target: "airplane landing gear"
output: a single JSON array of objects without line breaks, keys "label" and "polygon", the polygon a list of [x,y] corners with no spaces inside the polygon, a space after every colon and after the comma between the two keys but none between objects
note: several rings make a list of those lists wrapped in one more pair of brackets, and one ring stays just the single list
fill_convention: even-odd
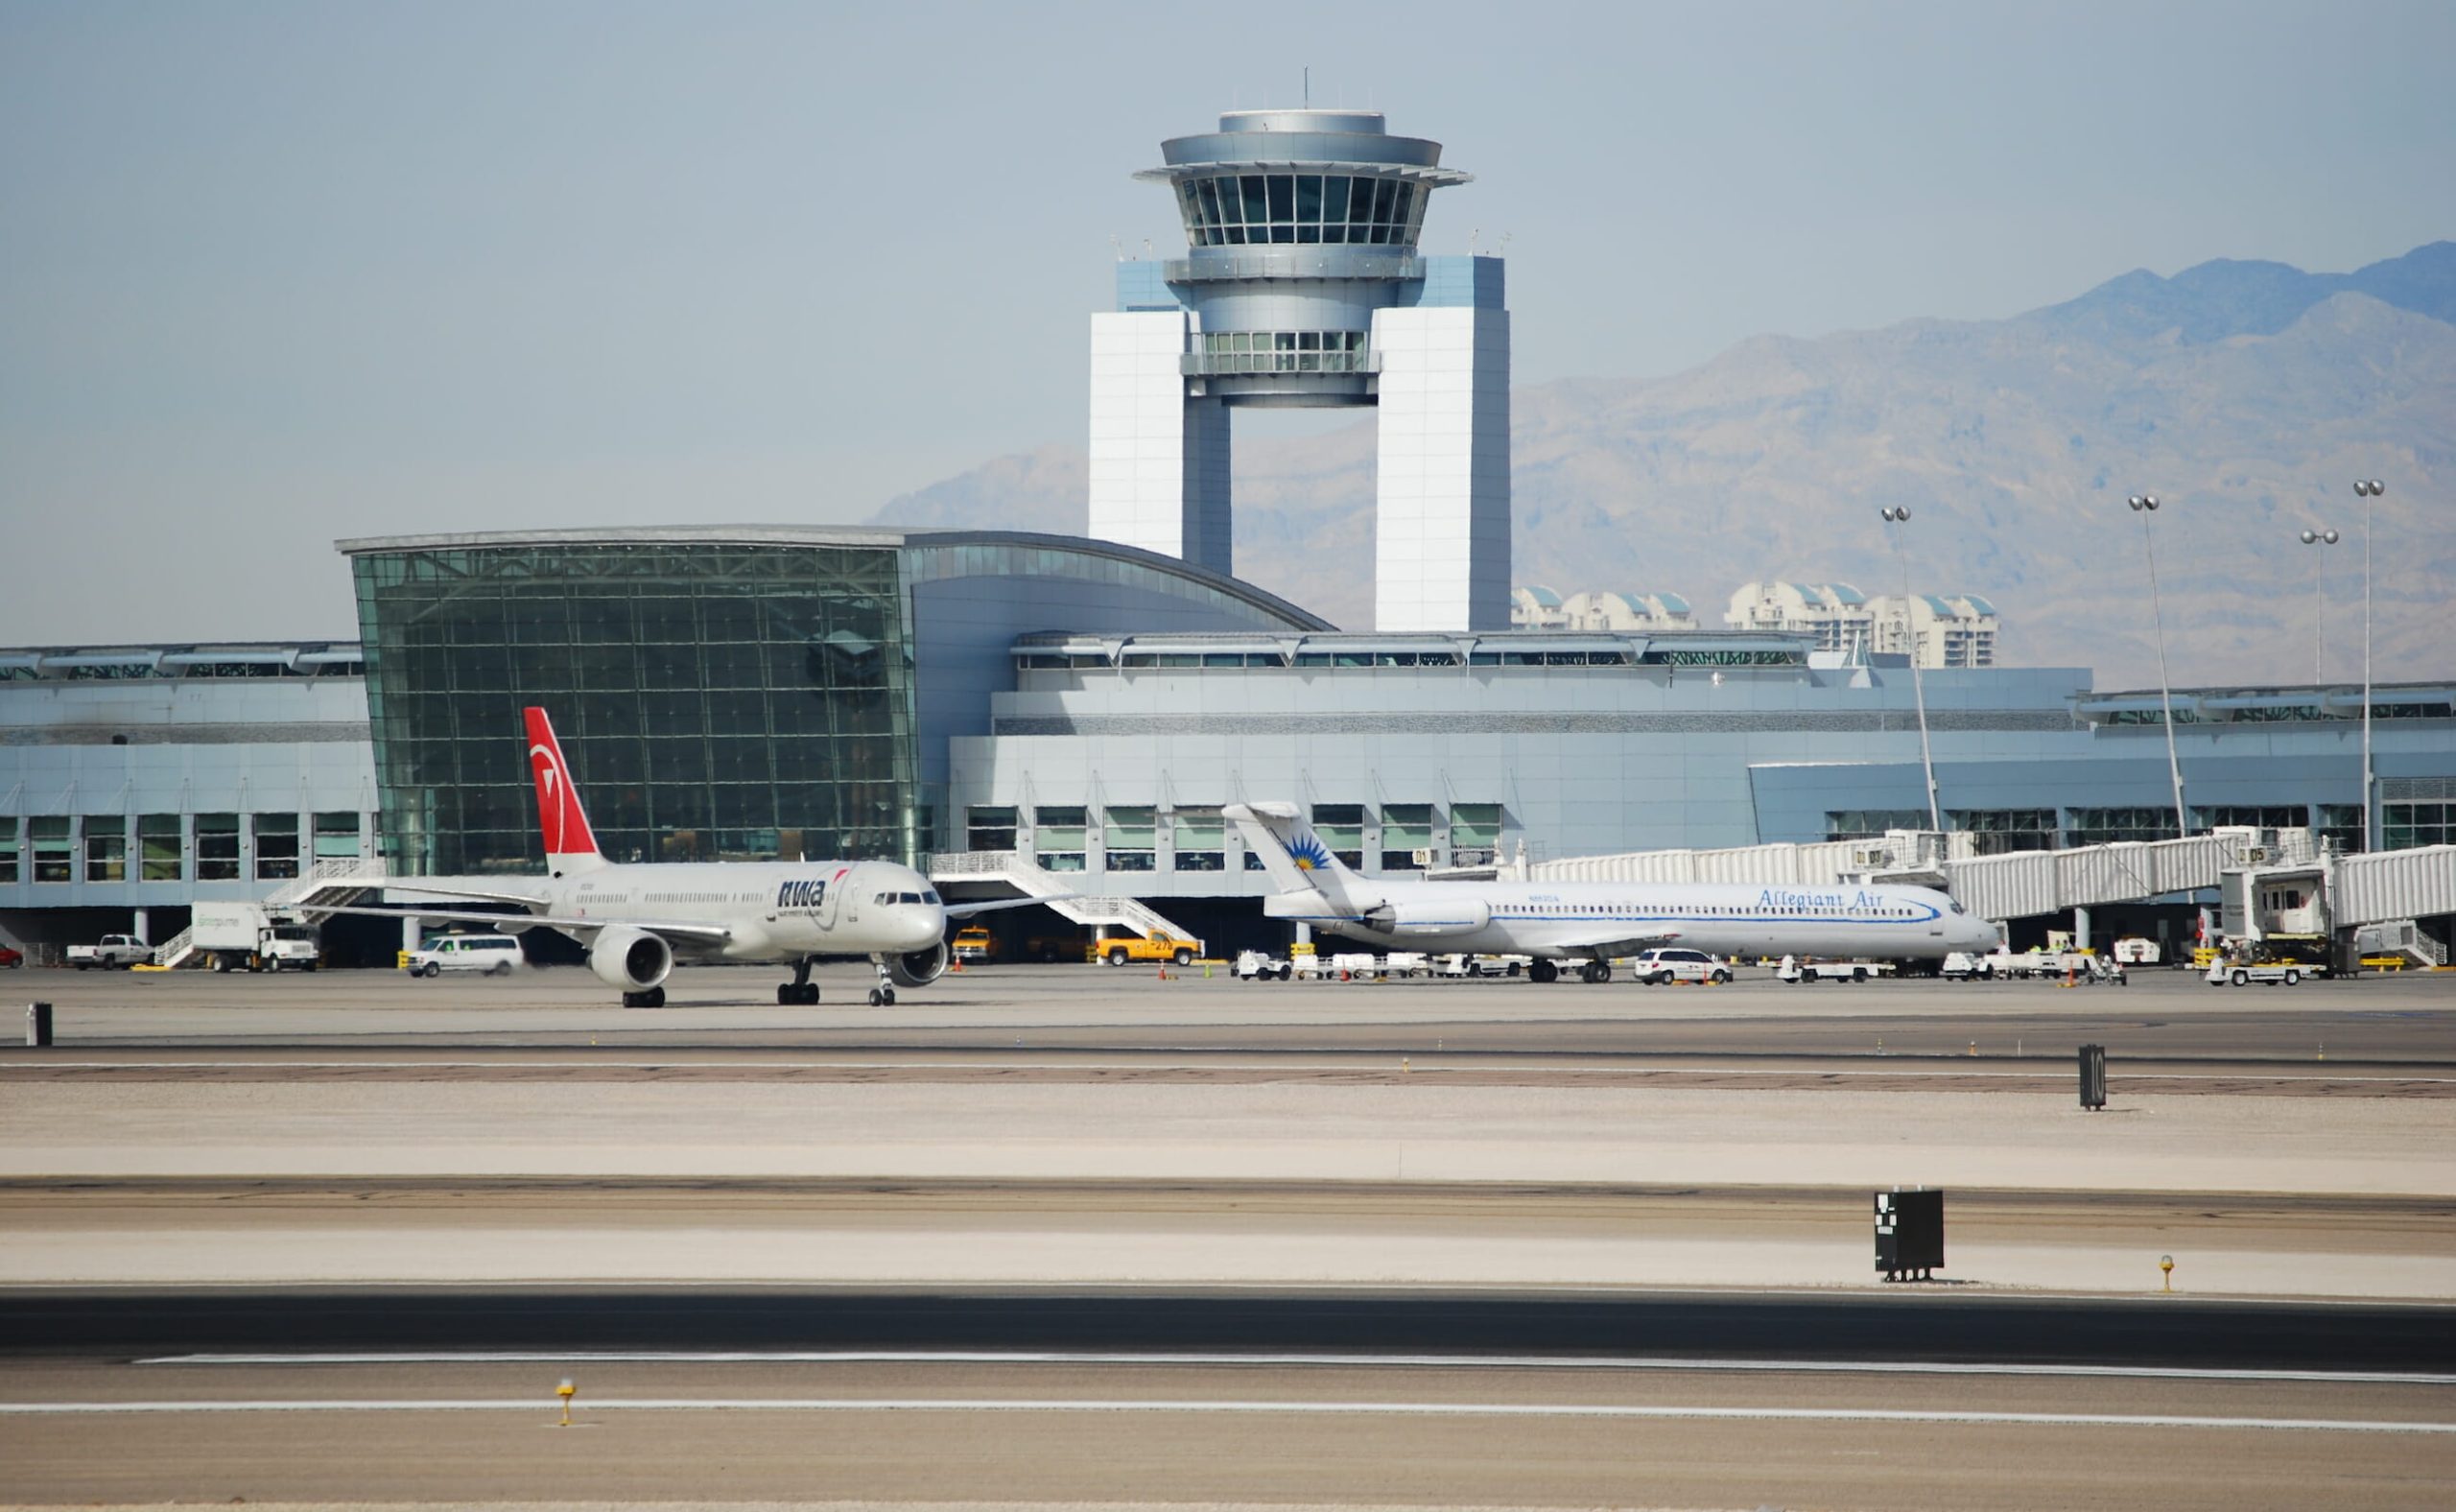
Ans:
[{"label": "airplane landing gear", "polygon": [[795,962],[793,982],[778,985],[776,999],[778,1005],[816,1005],[820,1000],[819,987],[809,980],[815,959],[805,957]]},{"label": "airplane landing gear", "polygon": [[1527,974],[1530,980],[1537,983],[1549,983],[1557,980],[1558,971],[1556,963],[1548,959],[1537,958],[1530,963]]},{"label": "airplane landing gear", "polygon": [[886,964],[882,962],[877,965],[879,983],[870,990],[867,1001],[871,1006],[893,1006],[896,1002],[895,990],[889,978]]},{"label": "airplane landing gear", "polygon": [[623,996],[623,1006],[629,1007],[660,1008],[666,1004],[666,995],[664,989],[660,986],[642,992],[626,992]]},{"label": "airplane landing gear", "polygon": [[1581,969],[1582,980],[1589,984],[1598,984],[1609,981],[1611,975],[1611,967],[1608,961],[1598,959],[1587,962]]}]

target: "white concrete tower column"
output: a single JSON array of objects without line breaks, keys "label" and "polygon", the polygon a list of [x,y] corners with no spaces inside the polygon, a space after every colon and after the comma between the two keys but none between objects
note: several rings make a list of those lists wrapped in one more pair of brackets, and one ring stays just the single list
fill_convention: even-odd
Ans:
[{"label": "white concrete tower column", "polygon": [[1181,365],[1199,321],[1190,312],[1144,310],[1093,315],[1089,445],[1089,534],[1178,557],[1223,574],[1231,572],[1231,532],[1228,471],[1229,430],[1224,406],[1216,399],[1189,397]]},{"label": "white concrete tower column", "polygon": [[1372,343],[1380,362],[1377,475],[1376,630],[1506,629],[1509,626],[1510,495],[1509,442],[1509,319],[1506,310],[1470,307],[1386,308],[1374,313]]}]

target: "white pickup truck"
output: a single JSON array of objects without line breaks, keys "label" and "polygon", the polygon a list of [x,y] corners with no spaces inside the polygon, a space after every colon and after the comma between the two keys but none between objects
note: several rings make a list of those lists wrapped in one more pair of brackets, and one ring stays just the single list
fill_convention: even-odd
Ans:
[{"label": "white pickup truck", "polygon": [[65,954],[68,963],[81,971],[95,967],[123,969],[141,963],[151,963],[154,954],[153,947],[131,934],[106,934],[98,944],[69,946]]}]

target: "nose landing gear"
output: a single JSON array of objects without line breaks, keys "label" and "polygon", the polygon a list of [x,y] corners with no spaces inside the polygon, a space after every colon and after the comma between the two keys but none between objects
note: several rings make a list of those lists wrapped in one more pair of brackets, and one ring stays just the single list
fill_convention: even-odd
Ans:
[{"label": "nose landing gear", "polygon": [[880,961],[876,967],[880,981],[869,991],[868,1002],[870,1006],[893,1006],[896,1002],[895,990],[886,965]]}]

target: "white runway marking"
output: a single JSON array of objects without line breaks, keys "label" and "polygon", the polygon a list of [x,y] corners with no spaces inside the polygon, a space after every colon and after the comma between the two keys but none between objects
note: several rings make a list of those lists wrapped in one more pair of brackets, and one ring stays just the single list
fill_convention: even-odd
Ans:
[{"label": "white runway marking", "polygon": [[[1182,1066],[1169,1062],[1155,1067],[1150,1051],[1113,1061],[1075,1060],[786,1061],[733,1059],[637,1061],[614,1058],[575,1060],[346,1060],[0,1061],[0,1072],[257,1070],[316,1071],[518,1071],[609,1070],[654,1072],[744,1069],[763,1071],[897,1072],[959,1070],[979,1072],[1189,1069],[1212,1071],[1347,1074],[1388,1058],[1382,1051],[1359,1051],[1334,1062],[1220,1061],[1199,1054]],[[1967,1069],[1833,1069],[1806,1065],[1786,1069],[1624,1066],[1602,1063],[1538,1065],[1478,1061],[1471,1051],[1463,1061],[1443,1065],[1422,1051],[1405,1051],[1425,1061],[1416,1074],[1507,1072],[1514,1075],[1582,1075],[1615,1072],[1628,1075],[1761,1077],[1790,1076],[2030,1080],[2069,1081],[2069,1067],[2019,1070],[1982,1069],[1988,1056]],[[2237,1081],[2245,1078],[2452,1084],[2456,1077],[2407,1075],[2391,1071],[2356,1075],[2334,1073],[2288,1075],[2303,1062],[2257,1062],[2224,1074],[2121,1070],[2115,1075],[2172,1081]],[[1104,1051],[1058,1047],[1053,1056],[1098,1056]],[[1955,1059],[1949,1053],[1917,1057],[1921,1060]]]},{"label": "white runway marking", "polygon": [[[2173,1415],[1664,1406],[1191,1400],[1122,1400],[746,1398],[600,1399],[585,1402],[579,1411],[754,1411],[821,1413],[938,1412],[1555,1418],[1946,1424],[1949,1425],[2249,1429],[2417,1435],[2456,1435],[2456,1423]],[[556,1410],[551,1404],[532,1398],[295,1401],[0,1403],[0,1416],[121,1416],[242,1413],[489,1412],[513,1411],[546,1416]]]},{"label": "white runway marking", "polygon": [[1996,1363],[1793,1360],[1626,1357],[1576,1358],[1535,1356],[1365,1355],[1319,1353],[1253,1354],[1009,1351],[474,1351],[386,1353],[206,1353],[140,1358],[137,1365],[204,1366],[547,1363],[908,1363],[1475,1369],[1489,1368],[1626,1371],[2060,1377],[2292,1382],[2456,1385],[2456,1373],[2420,1373]]}]

